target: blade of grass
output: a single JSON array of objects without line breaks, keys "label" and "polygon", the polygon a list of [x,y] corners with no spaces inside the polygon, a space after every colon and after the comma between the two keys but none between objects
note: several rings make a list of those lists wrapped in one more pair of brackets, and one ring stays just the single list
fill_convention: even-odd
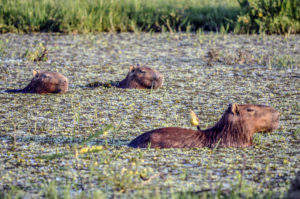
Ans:
[{"label": "blade of grass", "polygon": [[110,129],[114,127],[112,126],[114,125],[110,124],[108,125],[103,129],[102,129],[91,135],[87,138],[84,140],[83,141],[83,142],[78,145],[81,146],[88,142],[94,138],[101,135],[106,131],[110,130]]}]

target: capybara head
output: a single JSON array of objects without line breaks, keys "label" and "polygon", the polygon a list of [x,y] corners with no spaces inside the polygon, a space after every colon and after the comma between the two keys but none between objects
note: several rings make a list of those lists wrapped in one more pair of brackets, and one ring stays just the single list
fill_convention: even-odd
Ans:
[{"label": "capybara head", "polygon": [[[243,127],[244,130],[255,133],[256,132],[270,132],[278,128],[279,124],[279,112],[270,106],[263,105],[243,104],[245,105],[230,104],[225,112],[223,116],[224,122],[228,122],[232,124],[235,124],[236,127]],[[220,123],[222,120],[221,118]]]},{"label": "capybara head", "polygon": [[67,92],[68,88],[68,79],[64,76],[61,74],[57,72],[45,72],[33,70],[33,77],[30,83],[25,89],[29,90],[27,91],[29,92],[45,94],[46,93],[63,93]]},{"label": "capybara head", "polygon": [[156,89],[162,86],[164,78],[163,75],[156,70],[148,67],[134,66],[130,66],[129,71],[126,78],[122,81],[120,82],[118,87],[123,88],[136,88],[143,89],[147,88],[148,89],[152,89],[150,88]]},{"label": "capybara head", "polygon": [[64,76],[61,74],[57,72],[44,72],[33,70],[33,77],[30,82],[25,88],[21,89],[15,89],[7,90],[4,92],[13,93],[37,93],[41,94],[52,93],[63,93],[67,92],[68,88],[68,79]]},{"label": "capybara head", "polygon": [[6,92],[13,93],[37,93],[41,94],[52,93],[64,93],[68,91],[68,80],[66,77],[59,73],[55,72],[45,72],[33,70],[33,73],[32,71],[33,76],[30,82],[25,88],[21,89],[6,90]]}]

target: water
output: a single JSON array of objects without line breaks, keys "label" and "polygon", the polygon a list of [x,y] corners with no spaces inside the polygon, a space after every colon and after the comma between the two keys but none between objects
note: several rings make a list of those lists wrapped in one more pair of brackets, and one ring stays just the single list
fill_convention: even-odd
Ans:
[{"label": "water", "polygon": [[[58,71],[70,79],[70,89],[68,93],[61,95],[0,94],[0,151],[0,176],[4,176],[0,182],[0,190],[7,192],[7,185],[14,185],[35,196],[41,196],[41,190],[34,185],[56,181],[57,189],[61,191],[65,185],[70,185],[72,194],[86,193],[91,194],[90,190],[100,190],[108,196],[136,197],[156,194],[158,187],[163,194],[187,190],[193,191],[216,188],[222,183],[225,192],[237,183],[238,172],[243,169],[243,161],[247,161],[243,179],[255,191],[261,193],[271,190],[278,194],[285,194],[289,181],[299,169],[300,161],[299,147],[300,135],[293,134],[299,127],[300,122],[299,95],[300,57],[291,46],[300,46],[300,35],[292,35],[286,39],[280,36],[230,35],[225,36],[216,34],[152,34],[142,33],[138,35],[124,33],[118,34],[78,35],[73,36],[44,34],[25,35],[3,34],[0,38],[8,42],[3,44],[9,46],[0,57],[0,90],[11,88],[22,88],[30,82],[32,69]],[[189,109],[192,108],[200,118],[200,125],[203,129],[213,125],[221,116],[229,103],[250,103],[271,105],[281,112],[280,128],[271,134],[255,135],[255,146],[245,149],[220,149],[214,152],[208,149],[133,149],[126,146],[137,135],[155,128],[173,126],[191,128],[189,121]],[[165,75],[165,83],[162,89],[156,90],[152,94],[147,90],[125,90],[113,88],[83,88],[86,84],[97,81],[104,82],[121,80],[126,76],[129,66],[137,63],[155,68]],[[76,148],[80,149],[80,143],[86,138],[102,129],[109,124],[120,127],[116,130],[110,130],[106,136],[99,135],[88,144],[104,146],[103,150],[95,153],[76,155]],[[45,38],[49,38],[47,46],[49,53],[48,62],[32,62],[22,57],[26,50],[34,51]],[[269,57],[283,59],[289,56],[293,57],[293,64],[287,67],[268,67],[266,63]],[[219,49],[219,58],[210,64],[207,52],[213,49]],[[50,160],[41,158],[41,156],[59,154],[64,152],[70,153]],[[239,60],[238,53],[242,50],[250,54],[246,60]],[[14,128],[16,128],[16,147],[12,150]]]}]

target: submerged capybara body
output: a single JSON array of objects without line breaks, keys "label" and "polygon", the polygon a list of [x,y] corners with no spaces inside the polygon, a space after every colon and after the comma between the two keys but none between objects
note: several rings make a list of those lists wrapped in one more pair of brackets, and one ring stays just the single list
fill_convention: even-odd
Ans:
[{"label": "submerged capybara body", "polygon": [[162,86],[164,78],[163,75],[156,70],[148,67],[140,66],[130,66],[129,71],[125,79],[120,82],[117,86],[119,88],[126,88],[145,89],[156,89]]},{"label": "submerged capybara body", "polygon": [[205,130],[194,130],[175,127],[162,128],[153,130],[145,133],[137,137],[129,143],[129,147],[139,147],[144,148],[148,147],[157,148],[188,148],[207,147],[212,148],[217,146],[220,147],[248,147],[252,145],[253,136],[255,132],[270,132],[278,128],[279,122],[279,112],[269,106],[248,104],[244,105],[230,104],[228,108],[224,113],[220,120],[212,127]]},{"label": "submerged capybara body", "polygon": [[300,171],[298,171],[294,180],[292,180],[290,188],[285,198],[290,199],[300,199]]},{"label": "submerged capybara body", "polygon": [[18,93],[37,93],[41,94],[54,93],[63,93],[67,92],[68,88],[68,79],[64,76],[61,74],[57,72],[49,72],[37,71],[33,70],[33,77],[31,81],[25,88],[21,89],[6,90],[5,92]]}]

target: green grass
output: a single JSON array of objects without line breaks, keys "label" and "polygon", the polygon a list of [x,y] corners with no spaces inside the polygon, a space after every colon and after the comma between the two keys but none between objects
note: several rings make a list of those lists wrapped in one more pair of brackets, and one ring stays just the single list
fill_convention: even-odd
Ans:
[{"label": "green grass", "polygon": [[300,0],[238,0],[242,8],[242,12],[238,18],[236,29],[238,32],[245,33],[250,33],[252,32],[259,33],[263,32],[266,33],[287,34],[300,32]]},{"label": "green grass", "polygon": [[[254,189],[247,189],[242,191],[238,186],[233,186],[231,190],[226,191],[222,191],[221,187],[215,190],[210,190],[208,189],[195,192],[189,191],[179,192],[175,192],[171,193],[171,196],[163,196],[159,193],[152,194],[149,198],[162,198],[183,199],[243,199],[245,198],[250,199],[265,199],[278,198],[278,195],[271,191],[261,194],[256,193]],[[59,186],[54,180],[49,182],[44,182],[41,186],[38,196],[48,199],[69,199],[73,198],[80,199],[102,199],[107,198],[106,194],[99,190],[95,190],[88,194],[85,191],[80,194],[71,194],[72,191],[70,185],[63,185]],[[22,198],[23,191],[15,186],[11,186],[9,191],[2,195],[0,194],[1,198],[6,199],[18,198]],[[125,179],[123,183],[128,185],[128,182],[126,181],[131,179]],[[142,197],[140,196],[135,198]]]},{"label": "green grass", "polygon": [[179,0],[124,0],[120,1],[112,0],[92,0],[88,1],[74,0],[67,0],[63,1],[55,0],[0,0],[0,32],[51,32],[77,33],[98,32],[114,32],[165,31],[195,31],[200,30],[224,32],[251,33],[263,32],[272,33],[295,33],[300,32],[299,13],[299,2],[296,0],[276,0],[276,4],[269,0],[226,0],[222,1],[214,0],[189,0],[185,1]]},{"label": "green grass", "polygon": [[195,31],[199,29],[217,31],[224,30],[228,31],[233,30],[235,22],[240,11],[239,4],[234,0],[219,1],[215,0],[190,0],[186,1],[176,0],[168,0],[164,1],[156,0],[125,0],[121,1],[109,0],[94,0],[90,1],[70,0],[63,1],[55,0],[42,0],[38,1],[32,0],[0,0],[0,32],[21,32],[46,31],[72,33],[100,32],[107,31],[111,32],[138,31]]},{"label": "green grass", "polygon": [[300,33],[299,13],[300,2],[296,0],[278,0],[274,3],[269,0],[226,0],[222,1],[214,0],[189,0],[185,1],[179,0],[124,0],[120,1],[112,0],[92,0],[88,1],[72,0],[0,0],[0,32],[53,32],[76,33],[99,32],[114,32],[165,31],[195,31],[200,30],[224,32],[233,31],[239,33],[255,33],[259,32],[276,33]]},{"label": "green grass", "polygon": [[21,32],[42,31],[65,32],[97,32],[110,31],[114,32],[123,31],[159,31],[196,30],[200,28],[206,30],[233,29],[233,21],[235,21],[240,10],[237,2],[232,0],[226,0],[221,3],[215,0],[211,1],[205,0],[191,0],[187,1],[175,0],[159,1],[161,0],[126,0],[122,1],[106,0],[94,0],[90,1],[70,0],[63,1],[55,0],[45,0],[41,1],[27,0],[23,1],[19,0],[0,0],[0,28],[1,32],[9,32],[14,31]]}]

